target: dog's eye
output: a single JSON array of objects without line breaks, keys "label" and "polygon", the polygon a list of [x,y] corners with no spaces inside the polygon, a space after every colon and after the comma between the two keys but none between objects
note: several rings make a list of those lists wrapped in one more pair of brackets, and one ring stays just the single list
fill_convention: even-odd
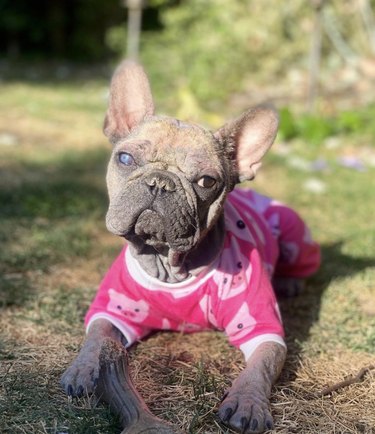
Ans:
[{"label": "dog's eye", "polygon": [[123,165],[129,166],[135,163],[134,159],[131,154],[124,152],[120,152],[118,156],[120,163],[125,164]]},{"label": "dog's eye", "polygon": [[216,184],[216,180],[213,178],[209,176],[205,175],[198,180],[197,183],[200,187],[206,188],[210,188],[214,186]]}]

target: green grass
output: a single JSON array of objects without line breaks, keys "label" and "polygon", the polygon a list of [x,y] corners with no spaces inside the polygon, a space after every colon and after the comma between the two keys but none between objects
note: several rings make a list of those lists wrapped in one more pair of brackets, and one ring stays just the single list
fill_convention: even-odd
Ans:
[{"label": "green grass", "polygon": [[[105,406],[87,398],[70,402],[60,389],[59,378],[80,347],[83,336],[83,317],[101,277],[121,247],[121,241],[107,234],[104,223],[107,202],[105,171],[110,149],[101,133],[101,124],[105,109],[105,84],[92,80],[85,85],[71,84],[13,82],[2,84],[0,106],[0,134],[9,133],[16,138],[14,145],[1,145],[0,188],[0,433],[119,433],[119,424]],[[323,425],[333,422],[329,412],[341,411],[341,419],[349,426],[357,418],[339,402],[327,402],[320,413],[319,402],[312,401],[313,409],[300,400],[301,393],[320,387],[328,380],[321,372],[331,373],[336,380],[359,369],[374,357],[375,347],[375,199],[375,169],[370,163],[375,154],[375,148],[368,140],[368,130],[362,131],[355,119],[338,117],[351,125],[350,136],[335,133],[336,146],[331,147],[332,137],[311,143],[297,131],[286,144],[278,143],[268,156],[254,187],[294,206],[309,223],[315,236],[322,243],[323,265],[318,274],[311,279],[303,296],[281,302],[290,353],[287,364],[273,398],[273,407],[279,432],[324,432]],[[240,367],[241,355],[229,348],[221,334],[211,333],[182,338],[173,334],[163,334],[150,339],[135,349],[131,356],[131,365],[146,400],[156,414],[178,424],[192,434],[229,432],[216,420],[215,411],[222,393]],[[362,397],[361,417],[362,431],[370,433],[374,422],[373,411]],[[367,167],[364,172],[343,167],[338,158],[347,155],[359,156]],[[324,192],[314,192],[306,188],[306,182],[312,179],[324,184]],[[327,165],[323,171],[312,170],[310,163],[322,158]],[[366,399],[375,400],[374,390],[369,387]],[[302,413],[309,415],[311,425],[301,418]],[[339,366],[334,363],[335,357],[341,357]],[[364,108],[360,119],[366,119]]]}]

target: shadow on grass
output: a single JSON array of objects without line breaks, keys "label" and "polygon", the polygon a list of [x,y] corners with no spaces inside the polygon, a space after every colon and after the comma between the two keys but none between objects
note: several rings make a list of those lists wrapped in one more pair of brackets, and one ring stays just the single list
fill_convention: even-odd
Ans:
[{"label": "shadow on grass", "polygon": [[[302,343],[309,338],[313,325],[318,321],[321,308],[322,297],[332,281],[352,276],[370,267],[375,267],[375,259],[367,257],[357,257],[346,254],[342,252],[342,247],[345,241],[340,241],[330,244],[322,245],[322,265],[318,273],[308,281],[307,289],[300,295],[294,298],[286,299],[280,299],[279,302],[283,317],[286,336],[289,351],[288,364],[298,363],[298,357],[302,349]],[[292,380],[295,371],[294,367],[284,373],[283,379]]]},{"label": "shadow on grass", "polygon": [[29,298],[33,291],[29,276],[30,272],[47,272],[50,266],[60,262],[65,262],[89,253],[93,237],[93,229],[96,223],[102,223],[107,205],[107,196],[105,184],[105,168],[108,158],[107,150],[98,149],[90,152],[77,153],[64,157],[60,160],[44,164],[17,163],[17,170],[8,166],[0,169],[0,179],[9,179],[14,172],[14,177],[18,177],[17,182],[7,183],[0,183],[0,241],[2,247],[0,251],[0,306],[21,305]]},{"label": "shadow on grass", "polygon": [[29,348],[20,348],[19,344],[14,342],[18,349],[18,354],[9,356],[6,351],[0,352],[0,360],[8,370],[0,371],[0,411],[3,416],[0,420],[0,432],[12,434],[19,433],[57,433],[70,432],[77,434],[119,433],[121,429],[119,421],[110,411],[107,406],[97,402],[95,398],[84,398],[70,402],[57,390],[60,372],[54,367],[44,367],[45,360],[37,363],[35,359],[30,360],[28,352],[33,350]]}]

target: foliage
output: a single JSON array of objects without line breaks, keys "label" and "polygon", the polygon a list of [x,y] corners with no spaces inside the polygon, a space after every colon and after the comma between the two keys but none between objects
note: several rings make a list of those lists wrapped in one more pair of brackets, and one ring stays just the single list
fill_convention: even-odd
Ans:
[{"label": "foliage", "polygon": [[[200,105],[207,109],[215,102],[227,99],[230,94],[241,90],[251,82],[266,83],[279,83],[295,68],[307,70],[309,61],[311,40],[314,24],[314,11],[310,2],[295,0],[291,2],[246,0],[229,2],[222,0],[191,0],[183,2],[155,0],[150,4],[158,6],[159,18],[162,27],[156,31],[144,31],[141,48],[142,59],[151,73],[155,83],[159,84],[159,95],[169,94],[172,89],[183,87],[196,96]],[[322,69],[329,70],[342,65],[342,60],[327,32],[327,26],[334,27],[333,31],[339,33],[347,46],[358,58],[371,55],[371,47],[356,2],[335,0],[326,4],[327,15],[332,18],[324,22],[323,37]]]},{"label": "foliage", "polygon": [[[141,58],[149,71],[158,97],[182,89],[183,95],[195,95],[199,107],[208,110],[235,92],[240,91],[254,81],[264,83],[278,83],[296,68],[307,70],[314,17],[314,13],[311,2],[303,0],[284,2],[273,0],[262,2],[254,0],[238,0],[230,2],[223,0],[150,0],[143,11],[142,24]],[[127,13],[122,1],[114,0],[104,2],[97,0],[67,0],[30,2],[26,0],[0,0],[0,53],[9,57],[15,57],[47,59],[66,59],[78,61],[101,61],[125,56],[127,24]],[[345,55],[359,57],[372,55],[369,34],[359,11],[359,2],[334,0],[326,3],[327,18],[324,22],[322,68],[327,69],[340,66]],[[340,38],[344,54],[340,53],[328,34],[328,30]],[[375,0],[371,0],[370,4],[375,8]],[[177,98],[174,108],[181,103]]]},{"label": "foliage", "polygon": [[289,108],[284,108],[280,110],[280,122],[279,137],[284,140],[290,140],[298,137],[309,143],[318,145],[323,141],[328,138],[335,135],[341,135],[352,136],[359,135],[367,137],[371,143],[375,143],[375,129],[371,120],[375,115],[375,105],[371,105],[365,108],[342,111],[333,116],[329,117],[321,115],[307,114],[294,115]]},{"label": "foliage", "polygon": [[160,93],[170,91],[171,85],[184,86],[193,91],[202,105],[207,107],[209,102],[225,99],[229,93],[239,90],[245,81],[261,70],[267,70],[268,76],[274,76],[282,72],[291,61],[303,60],[309,36],[297,26],[292,25],[295,16],[309,12],[305,2],[299,0],[291,3],[282,4],[276,0],[271,0],[265,4],[254,1],[243,1],[227,2],[223,0],[191,0],[161,9],[160,18],[164,30],[160,32],[145,32],[143,36],[142,55],[144,62],[155,78],[154,82],[160,83]]}]

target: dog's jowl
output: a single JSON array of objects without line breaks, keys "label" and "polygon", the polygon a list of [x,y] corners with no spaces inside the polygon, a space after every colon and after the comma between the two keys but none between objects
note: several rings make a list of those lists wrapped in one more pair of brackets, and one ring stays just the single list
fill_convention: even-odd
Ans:
[{"label": "dog's jowl", "polygon": [[278,125],[278,116],[272,108],[263,106],[250,109],[215,132],[170,117],[156,116],[148,80],[142,68],[134,63],[125,62],[118,67],[111,82],[109,106],[105,119],[104,132],[114,147],[108,168],[107,181],[110,202],[106,220],[108,229],[127,240],[126,245],[104,278],[86,317],[87,338],[76,359],[63,375],[62,384],[68,394],[73,396],[93,392],[99,376],[99,353],[104,340],[110,338],[129,347],[155,330],[171,330],[189,333],[210,329],[223,330],[232,345],[242,350],[247,364],[224,398],[218,410],[219,419],[241,433],[260,432],[273,427],[273,420],[269,410],[271,388],[282,369],[286,352],[280,315],[274,291],[292,293],[301,286],[302,281],[317,270],[320,261],[319,248],[311,238],[308,228],[295,212],[283,204],[248,189],[234,188],[237,183],[254,178],[263,157],[274,141]]}]

